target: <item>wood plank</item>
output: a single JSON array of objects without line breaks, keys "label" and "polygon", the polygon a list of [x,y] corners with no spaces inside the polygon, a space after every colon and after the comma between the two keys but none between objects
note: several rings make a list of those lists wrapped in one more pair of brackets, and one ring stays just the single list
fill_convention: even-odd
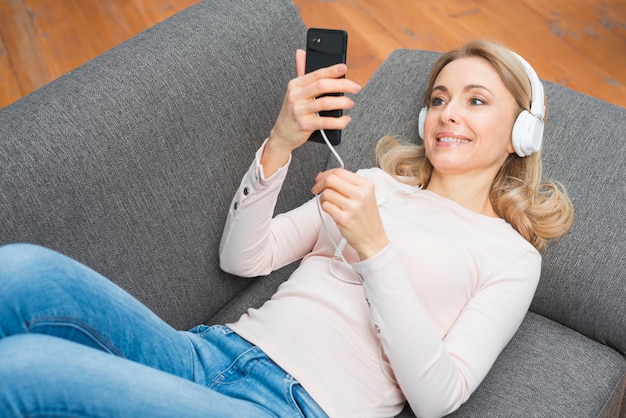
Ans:
[{"label": "wood plank", "polygon": [[[435,2],[422,2],[410,0],[294,0],[307,26],[344,28],[349,32],[348,66],[350,78],[364,85],[379,65],[396,48],[409,48],[446,51],[476,37],[490,37],[500,40],[526,57],[536,68],[541,77],[622,106],[626,107],[626,42],[626,2],[622,0],[523,0],[512,2],[497,0],[443,0]],[[201,0],[29,0],[0,0],[0,39],[4,40],[5,58],[0,54],[0,69],[4,82],[0,96],[0,108],[14,100],[15,91],[26,94],[166,18],[196,3]]]},{"label": "wood plank", "polygon": [[[32,23],[30,13],[22,0],[2,0],[0,4],[0,36],[3,40],[5,49],[14,70],[17,83],[22,94],[27,94],[51,80],[46,60],[41,51],[37,33]],[[1,107],[11,102],[0,102]]]},{"label": "wood plank", "polygon": [[559,10],[550,10],[550,28],[552,33],[570,48],[572,54],[577,56],[576,60],[566,61],[558,54],[555,58],[560,64],[562,83],[572,88],[616,103],[626,97],[626,80],[623,69],[626,65],[626,3],[614,0],[608,0],[602,3],[578,0],[574,3],[563,3]]},{"label": "wood plank", "polygon": [[132,36],[130,31],[121,31],[115,26],[124,25],[124,21],[117,13],[117,9],[111,12],[110,8],[116,8],[115,4],[109,1],[103,2],[95,2],[92,0],[71,0],[76,11],[76,18],[73,23],[74,30],[81,39],[81,43],[87,54],[92,58],[117,45]]},{"label": "wood plank", "polygon": [[0,103],[11,103],[17,100],[23,96],[23,94],[21,90],[14,70],[3,41],[2,37],[0,35]]},{"label": "wood plank", "polygon": [[50,79],[55,79],[77,67],[89,59],[90,55],[85,50],[81,41],[81,34],[76,32],[74,25],[80,19],[80,15],[75,7],[73,1],[58,2],[57,0],[23,0],[28,10],[42,56],[46,63]]},{"label": "wood plank", "polygon": [[169,0],[170,3],[174,9],[178,12],[179,12],[199,2],[199,0]]},{"label": "wood plank", "polygon": [[[580,28],[589,28],[600,15],[591,4],[586,8],[586,14],[575,17],[564,13],[568,9],[564,6],[557,10],[553,4],[545,6],[540,10],[521,3],[509,4],[493,1],[484,10],[486,16],[482,19],[494,22],[490,27],[490,36],[498,37],[529,60],[535,67],[541,77],[597,97],[612,101],[616,101],[626,93],[624,89],[616,89],[616,85],[606,82],[611,78],[611,74],[620,74],[614,62],[619,62],[619,58],[600,55],[595,59],[590,59],[590,54],[581,52],[581,43],[587,49],[606,48],[609,35],[605,33],[598,37],[582,36],[586,31]],[[575,27],[581,33],[574,38],[570,37],[555,36],[554,27],[565,19],[569,22],[576,22]],[[513,12],[521,21],[532,22],[517,30],[523,35],[515,38],[508,24],[509,19],[497,20],[508,12]],[[464,24],[469,28],[481,23],[476,19],[469,18]],[[621,47],[626,52],[626,43],[622,43]],[[528,42],[528,39],[536,39],[541,41]],[[626,55],[622,55],[622,66],[626,64],[623,60]],[[552,16],[563,15],[555,20]],[[619,45],[612,45],[618,51]]]}]

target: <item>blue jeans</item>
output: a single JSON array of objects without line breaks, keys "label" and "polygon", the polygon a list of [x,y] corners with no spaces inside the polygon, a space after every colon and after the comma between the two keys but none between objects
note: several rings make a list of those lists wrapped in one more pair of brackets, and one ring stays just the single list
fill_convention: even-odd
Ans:
[{"label": "blue jeans", "polygon": [[176,331],[130,295],[102,276],[76,261],[50,250],[27,244],[14,244],[0,248],[0,416],[64,416],[235,417],[326,417],[324,413],[297,381],[273,362],[260,350],[224,326],[198,326],[188,332]]}]

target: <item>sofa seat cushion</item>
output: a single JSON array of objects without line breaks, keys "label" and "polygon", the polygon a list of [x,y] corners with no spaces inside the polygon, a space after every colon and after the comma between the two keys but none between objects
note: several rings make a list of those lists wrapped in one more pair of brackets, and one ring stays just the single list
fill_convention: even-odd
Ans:
[{"label": "sofa seat cushion", "polygon": [[[458,417],[581,417],[616,416],[623,393],[626,363],[619,353],[564,326],[530,311],[517,333],[502,353],[489,374],[470,399],[451,416]],[[607,398],[615,401],[607,403]]]}]

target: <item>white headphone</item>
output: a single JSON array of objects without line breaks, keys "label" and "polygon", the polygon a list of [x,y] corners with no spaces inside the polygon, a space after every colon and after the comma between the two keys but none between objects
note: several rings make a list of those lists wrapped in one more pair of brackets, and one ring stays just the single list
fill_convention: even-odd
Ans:
[{"label": "white headphone", "polygon": [[[545,116],[544,93],[543,85],[532,66],[518,54],[513,52],[513,53],[523,65],[529,78],[531,85],[532,98],[530,111],[524,110],[519,114],[514,124],[512,131],[512,144],[517,154],[521,157],[528,156],[540,150],[542,141],[544,126],[543,120]],[[427,107],[423,107],[419,114],[419,134],[420,138],[424,139],[424,125],[428,109]]]}]

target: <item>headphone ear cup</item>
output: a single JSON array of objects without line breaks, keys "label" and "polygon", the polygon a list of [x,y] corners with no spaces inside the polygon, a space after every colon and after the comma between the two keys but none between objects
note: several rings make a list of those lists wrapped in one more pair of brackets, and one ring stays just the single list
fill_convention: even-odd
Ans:
[{"label": "headphone ear cup", "polygon": [[512,134],[512,144],[514,149],[518,156],[525,157],[539,151],[542,141],[544,126],[543,122],[537,117],[524,109],[518,116],[513,127]]},{"label": "headphone ear cup", "polygon": [[424,131],[424,127],[426,116],[428,111],[428,107],[423,107],[420,111],[418,121],[418,129],[419,137],[423,140],[425,135]]}]

